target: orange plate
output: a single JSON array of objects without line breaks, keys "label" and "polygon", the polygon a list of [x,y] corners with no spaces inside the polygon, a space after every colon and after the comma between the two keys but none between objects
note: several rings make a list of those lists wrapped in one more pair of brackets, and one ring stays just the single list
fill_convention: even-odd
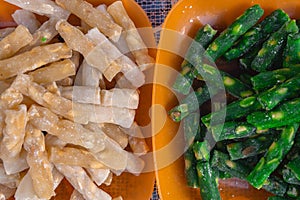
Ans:
[{"label": "orange plate", "polygon": [[[152,194],[155,179],[155,175],[153,171],[151,172],[143,173],[139,176],[136,176],[128,173],[124,173],[120,176],[114,176],[113,181],[111,186],[102,188],[114,197],[121,195],[126,200],[149,200]],[[140,125],[146,125],[150,123],[150,119],[148,115],[148,111],[151,105],[152,85],[148,84],[140,88],[140,103],[139,107],[137,111],[136,120]],[[123,3],[128,13],[131,18],[135,23],[138,28],[145,27],[151,28],[151,24],[145,13],[139,5],[133,0],[122,0]],[[18,8],[0,0],[0,28],[11,26],[15,26],[11,17],[11,14]],[[52,199],[61,200],[68,200],[73,190],[69,183],[64,179],[56,191],[57,195]],[[147,45],[153,47],[153,43],[156,43],[152,33],[152,30],[148,29],[148,31],[142,30],[142,35]],[[95,5],[104,4],[108,5],[114,2],[116,0],[88,0]],[[146,77],[149,83],[152,83],[152,75],[151,70],[146,70]],[[151,56],[155,57],[155,51],[152,49],[150,52]],[[147,160],[146,165],[152,165],[152,160]],[[147,141],[150,147],[152,146],[150,137]]]},{"label": "orange plate", "polygon": [[[153,134],[153,148],[155,151],[155,165],[157,169],[156,176],[160,197],[164,200],[192,200],[201,199],[200,194],[198,189],[192,189],[187,187],[184,173],[184,161],[182,156],[184,143],[183,134],[180,123],[174,123],[168,117],[166,112],[176,105],[181,96],[176,96],[175,92],[170,89],[176,77],[187,48],[196,32],[198,28],[207,23],[218,29],[222,29],[227,26],[246,9],[255,4],[260,4],[264,9],[266,15],[275,9],[280,8],[284,9],[292,18],[300,18],[300,0],[275,0],[271,1],[265,0],[215,0],[211,1],[203,0],[181,0],[176,4],[168,15],[164,23],[157,54],[157,65],[155,69],[154,78],[153,98],[152,103],[156,109],[152,112]],[[263,190],[259,191],[255,190],[245,182],[236,179],[223,182],[220,185],[221,196],[225,200],[233,199],[238,200],[265,200],[269,194]]]}]

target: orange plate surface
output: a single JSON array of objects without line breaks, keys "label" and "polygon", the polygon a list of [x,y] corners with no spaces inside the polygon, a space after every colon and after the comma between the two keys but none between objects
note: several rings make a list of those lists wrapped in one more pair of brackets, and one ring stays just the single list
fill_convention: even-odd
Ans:
[{"label": "orange plate surface", "polygon": [[[113,181],[111,186],[102,188],[114,197],[121,195],[126,200],[149,200],[152,194],[155,178],[154,172],[149,171],[151,172],[143,173],[139,177],[128,173],[124,173],[120,176],[114,176]],[[140,88],[140,105],[137,111],[136,121],[142,125],[146,125],[150,123],[150,119],[148,113],[148,111],[151,105],[152,85],[146,85]],[[133,20],[137,27],[151,27],[150,21],[145,13],[139,5],[133,0],[122,0],[123,3],[129,15]],[[17,7],[7,4],[2,0],[0,2],[0,28],[11,26],[15,26],[12,20],[11,15]],[[56,191],[57,195],[52,199],[61,200],[68,200],[73,190],[68,181],[64,180],[60,185]],[[142,31],[142,35],[146,43],[153,46],[154,40],[151,29],[148,31]],[[95,5],[104,4],[108,5],[114,2],[116,0],[88,0]],[[146,72],[147,79],[151,81],[147,81],[152,83],[152,76],[151,69]],[[152,146],[150,137],[147,141],[150,147]],[[155,57],[155,51],[151,50],[150,54]],[[152,165],[152,160],[150,160],[151,163],[147,163],[147,165]]]},{"label": "orange plate surface", "polygon": [[[168,15],[164,23],[157,54],[157,65],[155,69],[154,78],[153,99],[152,104],[157,108],[152,112],[153,134],[153,147],[155,151],[155,165],[157,169],[156,175],[160,197],[164,200],[192,200],[201,199],[198,189],[187,188],[184,173],[184,161],[182,156],[184,144],[183,134],[181,124],[172,122],[165,113],[177,104],[182,97],[177,95],[171,90],[171,86],[175,79],[186,51],[190,43],[198,28],[207,23],[220,30],[227,26],[246,9],[255,4],[259,4],[265,9],[265,15],[278,8],[282,8],[293,18],[300,18],[300,0],[294,0],[210,0],[181,0],[176,4]],[[221,197],[225,200],[233,199],[236,200],[266,200],[269,194],[262,190],[257,191],[244,182],[236,179],[225,181],[220,184]]]}]

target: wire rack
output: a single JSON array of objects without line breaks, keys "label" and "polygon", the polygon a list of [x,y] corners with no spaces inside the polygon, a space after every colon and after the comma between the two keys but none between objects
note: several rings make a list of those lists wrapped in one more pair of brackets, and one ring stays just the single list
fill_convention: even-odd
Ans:
[{"label": "wire rack", "polygon": [[[154,31],[155,37],[157,42],[159,41],[160,33],[161,26],[168,13],[171,10],[172,6],[179,0],[136,0],[137,3],[144,9],[150,20]],[[155,184],[151,200],[160,200],[156,186]]]},{"label": "wire rack", "polygon": [[179,0],[136,0],[137,3],[144,9],[150,20],[153,28],[156,40],[158,43],[159,39],[161,26],[168,13],[171,10],[172,6]]}]

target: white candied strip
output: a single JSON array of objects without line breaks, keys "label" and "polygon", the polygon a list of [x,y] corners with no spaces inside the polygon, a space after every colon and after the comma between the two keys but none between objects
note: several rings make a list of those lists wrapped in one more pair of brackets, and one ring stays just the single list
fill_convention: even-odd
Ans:
[{"label": "white candied strip", "polygon": [[144,160],[143,160],[136,155],[132,154],[134,153],[127,152],[128,156],[126,170],[129,172],[133,174],[138,175],[142,172],[145,165],[145,164]]},{"label": "white candied strip", "polygon": [[37,0],[39,1],[33,0],[25,0],[27,1],[21,0],[4,0],[9,3],[17,6],[25,10],[28,10],[34,13],[41,15],[45,15],[49,17],[52,16],[54,16],[58,18],[64,18],[67,16],[69,16],[70,12],[65,10],[59,6],[54,2],[50,0]]},{"label": "white candied strip", "polygon": [[109,137],[118,143],[121,147],[121,148],[125,149],[128,144],[128,135],[123,132],[120,127],[120,126],[114,124],[108,123],[104,123],[102,124],[97,124],[104,133]]},{"label": "white candied strip", "polygon": [[109,169],[98,169],[90,168],[86,168],[87,171],[91,177],[94,182],[99,186],[103,184],[109,177],[110,173],[111,173]]},{"label": "white candied strip", "polygon": [[6,59],[0,61],[1,68],[0,69],[0,80],[2,80],[30,71],[34,70],[41,67],[46,64],[65,58],[71,57],[72,51],[63,43],[56,43],[52,44],[41,46],[36,47],[31,50]]},{"label": "white candied strip", "polygon": [[50,109],[53,112],[78,123],[85,124],[89,122],[100,123],[113,123],[119,125],[123,127],[130,127],[134,120],[135,114],[135,110],[125,108],[111,107],[106,107],[97,105],[89,104],[84,104],[73,102],[67,99],[49,92],[43,87],[31,81],[29,75],[19,75],[17,77],[12,85],[12,87],[20,91],[23,95],[28,96],[39,104]]},{"label": "white candied strip", "polygon": [[87,124],[88,122],[99,123],[111,123],[119,125],[126,128],[130,127],[134,120],[135,114],[135,110],[124,108],[113,107],[111,106],[107,107],[99,105],[87,104],[73,103],[73,105],[74,121],[81,124]]},{"label": "white candied strip", "polygon": [[15,157],[11,157],[10,159],[6,159],[3,163],[6,173],[10,175],[11,174],[13,174],[18,173],[23,171],[29,167],[26,160],[27,154],[27,153],[23,148],[19,155]]},{"label": "white candied strip", "polygon": [[[113,41],[112,41],[115,46],[119,49],[122,54],[126,54],[128,56],[132,59],[133,59],[133,55],[131,53],[129,48],[128,47],[126,40],[126,35],[123,31],[122,34],[120,36],[119,40],[115,42]],[[108,17],[112,19],[112,17],[107,11],[107,6],[104,4],[100,4],[100,5],[96,7],[96,8]]]},{"label": "white candied strip", "polygon": [[47,131],[50,134],[57,136],[61,140],[67,143],[83,146],[91,151],[96,152],[102,151],[105,147],[103,142],[107,139],[105,135],[90,131],[79,124],[77,124],[68,120],[63,120],[59,119],[56,115],[49,110],[45,108],[38,106],[33,105],[29,110],[29,121],[37,128],[43,131]]},{"label": "white candied strip", "polygon": [[89,86],[70,86],[68,87],[62,87],[60,91],[61,91],[61,96],[71,100],[74,102],[82,103],[87,104],[89,104],[87,103],[99,105],[101,104],[100,93],[100,89],[99,87]]},{"label": "white candied strip", "polygon": [[38,197],[34,190],[32,180],[29,173],[27,171],[27,173],[22,179],[18,187],[14,196],[15,198],[15,200],[45,200],[47,199],[42,199]]},{"label": "white candied strip", "polygon": [[[94,153],[95,158],[111,169],[120,171],[124,171],[126,168],[127,164],[128,152],[122,149],[118,143],[108,137],[104,141],[105,148],[102,151]],[[87,126],[86,124],[86,128],[94,132],[97,132],[98,134],[103,133],[99,126],[96,124],[88,124]]]},{"label": "white candied strip", "polygon": [[28,73],[28,75],[32,76],[34,82],[41,84],[47,84],[52,83],[56,81],[62,80],[71,76],[75,75],[76,71],[74,63],[69,59],[65,59],[65,60],[54,62],[47,65],[46,66],[36,70]]},{"label": "white candied strip", "polygon": [[6,117],[5,118],[5,127],[3,131],[3,139],[2,139],[0,148],[1,152],[0,154],[3,161],[6,172],[7,172],[11,169],[8,169],[6,163],[8,163],[13,160],[14,160],[20,156],[20,153],[22,149],[22,146],[24,142],[25,133],[25,129],[27,121],[27,108],[24,104],[17,106],[19,107],[15,110],[6,110],[5,113]]},{"label": "white candied strip", "polygon": [[27,153],[27,162],[29,166],[29,173],[32,179],[32,183],[35,191],[39,198],[43,198],[50,199],[55,193],[53,187],[54,184],[52,172],[52,165],[48,159],[47,150],[46,152],[45,145],[44,134],[39,130],[35,128],[30,124],[27,124],[26,129],[26,134],[25,141],[23,146]]},{"label": "white candied strip", "polygon": [[114,88],[110,90],[101,90],[100,94],[101,98],[101,105],[104,106],[113,106],[123,108],[133,109],[137,109],[137,108],[139,104],[139,92],[138,94],[137,90],[129,89],[124,89]]},{"label": "white candied strip", "polygon": [[154,62],[154,59],[148,55],[148,50],[144,42],[135,26],[134,22],[131,20],[126,11],[123,5],[122,1],[116,1],[110,5],[107,9],[108,12],[119,25],[122,26],[125,31],[127,44],[130,50],[135,58],[137,64],[142,67],[145,68],[153,66]]},{"label": "white candied strip", "polygon": [[97,69],[91,66],[87,63],[85,59],[84,59],[81,64],[77,73],[74,85],[77,86],[90,86],[99,87],[100,83],[102,84],[104,83],[104,87],[105,89],[105,84],[103,78],[103,76],[101,72]]},{"label": "white candied strip", "polygon": [[50,156],[49,160],[53,163],[57,163],[62,164],[73,166],[77,166],[89,168],[108,168],[105,166],[94,157],[92,153],[86,150],[77,148],[67,147],[62,148],[56,147],[51,147],[50,152]]},{"label": "white candied strip", "polygon": [[97,46],[89,39],[77,28],[68,23],[66,20],[60,20],[56,25],[57,30],[66,43],[70,48],[79,52],[83,55],[86,60],[88,64],[100,70],[107,79],[107,80],[111,81],[116,74],[120,72],[121,67],[112,59],[113,55],[109,48],[103,49],[102,46],[97,48]]},{"label": "white candied strip", "polygon": [[[32,180],[29,173],[27,171],[27,173],[22,179],[18,187],[14,196],[15,198],[15,200],[46,200],[48,199],[39,198],[34,190]],[[63,179],[63,175],[53,166],[52,172],[53,176],[54,183],[53,188],[55,190]]]},{"label": "white candied strip", "polygon": [[20,174],[19,173],[13,174],[10,175],[6,174],[3,164],[1,162],[0,167],[0,184],[4,185],[10,188],[16,188],[19,183],[20,178]]},{"label": "white candied strip", "polygon": [[93,182],[89,177],[83,168],[76,166],[70,166],[58,164],[56,164],[57,169],[61,172],[76,190],[81,193],[86,200],[93,200],[97,199],[106,200],[112,200],[111,196],[96,186]]},{"label": "white candied strip", "polygon": [[[143,160],[137,156],[131,153],[124,150],[113,140],[108,138],[103,142],[105,142],[105,146],[106,148],[102,151],[94,154],[95,157],[114,172],[118,173],[124,170],[125,169],[129,172],[134,174],[138,174],[142,172],[143,169],[145,164]],[[93,131],[97,132],[101,132],[101,130],[97,124],[89,124],[87,128],[88,128]]]},{"label": "white candied strip", "polygon": [[111,19],[95,8],[89,3],[87,1],[81,0],[56,0],[56,3],[64,8],[68,10],[92,27],[96,27],[108,37],[114,41],[117,41],[122,30],[122,28],[118,25]]},{"label": "white candied strip", "polygon": [[27,10],[21,9],[17,10],[12,14],[12,17],[17,24],[19,25],[23,25],[28,28],[28,29],[30,33],[34,33],[41,25],[41,24],[34,14],[31,12]]},{"label": "white candied strip", "polygon": [[141,138],[129,136],[129,144],[134,154],[139,156],[144,155],[149,151],[149,148],[147,144],[145,139],[143,138]]},{"label": "white candied strip", "polygon": [[124,75],[134,86],[139,87],[143,85],[145,81],[145,76],[143,73],[131,59],[121,53],[118,48],[109,41],[98,29],[94,28],[93,27],[86,35],[87,37],[94,42],[94,43],[98,45],[88,54],[87,59],[87,60],[92,66],[97,65],[103,65],[103,61],[99,60],[101,59],[96,59],[97,57],[98,52],[104,52],[102,51],[109,53],[109,54],[111,61],[115,61],[117,64],[121,66],[121,71]]},{"label": "white candied strip", "polygon": [[[17,53],[21,48],[27,45],[31,42],[33,38],[31,34],[28,29],[24,26],[22,25],[18,25],[15,30],[0,41],[0,60],[2,60],[11,57]],[[16,39],[19,42],[15,42]]]}]

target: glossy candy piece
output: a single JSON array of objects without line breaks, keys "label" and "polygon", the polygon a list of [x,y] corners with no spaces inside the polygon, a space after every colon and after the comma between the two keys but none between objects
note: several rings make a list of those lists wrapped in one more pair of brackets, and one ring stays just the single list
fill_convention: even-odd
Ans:
[{"label": "glossy candy piece", "polygon": [[[245,116],[261,108],[260,104],[255,96],[251,96],[244,99],[238,100],[233,102],[229,104],[224,108],[216,112],[211,113],[202,117],[201,118],[202,123],[203,122],[206,127],[211,127],[209,126],[219,124],[225,121],[231,121]],[[226,111],[226,116],[224,120],[223,116]]]},{"label": "glossy candy piece", "polygon": [[245,33],[241,38],[237,44],[224,55],[227,60],[231,60],[239,57],[243,55],[250,50],[250,49],[258,44],[262,43],[269,35],[270,34],[278,30],[283,24],[289,20],[289,16],[281,9],[278,9],[274,11],[258,24],[254,26]]},{"label": "glossy candy piece", "polygon": [[210,44],[206,51],[208,55],[209,56],[210,56],[212,60],[215,60],[224,54],[238,39],[241,36],[249,30],[260,18],[263,15],[264,11],[259,5],[255,5],[251,7],[250,7],[229,26]]},{"label": "glossy candy piece", "polygon": [[[246,122],[240,122],[232,121],[228,121],[223,124],[217,125],[211,127],[213,137],[216,142],[225,140],[242,138],[254,135],[256,134],[256,127]],[[221,130],[221,131],[218,130],[222,129]]]},{"label": "glossy candy piece", "polygon": [[266,110],[270,110],[285,100],[297,97],[300,91],[300,75],[298,75],[290,79],[279,85],[275,86],[272,88],[258,95],[258,99],[261,104]]},{"label": "glossy candy piece", "polygon": [[256,126],[258,130],[262,130],[270,128],[280,127],[294,123],[300,122],[300,98],[297,98],[283,103],[277,107],[269,111],[258,111],[254,112],[247,116],[247,122]]},{"label": "glossy candy piece", "polygon": [[255,58],[254,59],[251,64],[251,68],[256,71],[260,72],[267,71],[275,61],[281,50],[287,39],[288,34],[298,32],[298,28],[296,24],[295,20],[291,20],[287,22],[279,29],[279,30],[275,32],[264,42],[262,47]]},{"label": "glossy candy piece", "polygon": [[288,68],[283,68],[270,71],[262,72],[256,75],[251,78],[251,82],[253,86],[253,90],[254,89],[257,91],[262,91],[268,89],[272,87],[276,84],[282,83],[287,80],[299,73],[300,73],[300,66],[291,66]]},{"label": "glossy candy piece", "polygon": [[253,156],[258,155],[267,151],[272,142],[272,140],[268,139],[272,134],[271,135],[265,134],[267,135],[263,135],[253,138],[249,138],[243,141],[239,142],[234,142],[227,145],[227,150],[230,156],[231,160],[235,160],[242,159]]},{"label": "glossy candy piece", "polygon": [[253,186],[258,189],[260,189],[273,171],[277,168],[285,156],[291,148],[294,140],[295,134],[299,126],[300,125],[295,123],[295,124],[287,126],[283,128],[281,133],[280,138],[272,143],[264,157],[262,157],[255,167],[247,177],[248,182]]},{"label": "glossy candy piece", "polygon": [[217,31],[212,28],[208,23],[201,28],[200,28],[196,34],[196,35],[189,48],[184,60],[181,65],[181,71],[173,85],[173,89],[176,91],[186,95],[189,93],[191,85],[192,85],[194,78],[196,78],[197,74],[194,69],[194,65],[198,64],[202,62],[202,57],[204,53],[204,49],[208,46],[217,32]]},{"label": "glossy candy piece", "polygon": [[218,189],[218,185],[217,180],[212,168],[211,167],[210,162],[204,162],[198,161],[196,166],[198,175],[199,183],[200,187],[201,186],[200,190],[201,198],[204,200],[208,199],[207,200],[211,199],[216,200],[221,200],[220,193]]},{"label": "glossy candy piece", "polygon": [[173,108],[169,111],[169,114],[172,120],[176,122],[178,122],[185,118],[186,117],[191,113],[197,111],[202,104],[207,101],[218,92],[216,90],[214,93],[210,94],[207,86],[202,86],[204,87],[199,87],[196,91],[192,92],[186,97],[183,100],[179,105]]},{"label": "glossy candy piece", "polygon": [[300,62],[300,35],[298,32],[297,34],[291,35],[288,36],[287,40],[287,44],[284,51],[284,56],[283,65],[284,67],[288,67],[295,64],[299,64]]}]

